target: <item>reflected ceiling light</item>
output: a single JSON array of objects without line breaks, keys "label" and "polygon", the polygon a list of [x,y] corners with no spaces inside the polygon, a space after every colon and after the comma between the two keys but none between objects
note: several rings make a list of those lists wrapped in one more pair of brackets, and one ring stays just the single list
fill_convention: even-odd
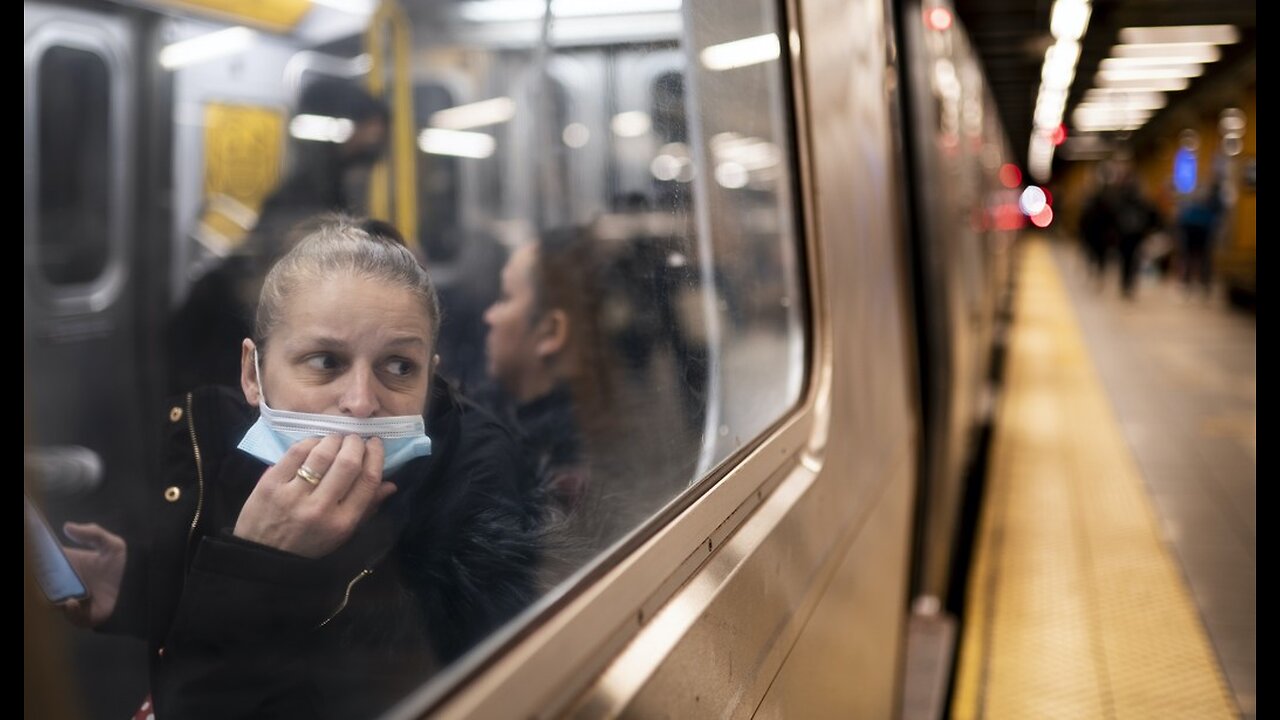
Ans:
[{"label": "reflected ceiling light", "polygon": [[1129,27],[1121,29],[1119,37],[1122,44],[1157,44],[1186,43],[1233,44],[1240,41],[1240,32],[1234,25],[1199,25],[1192,26]]},{"label": "reflected ceiling light", "polygon": [[650,165],[651,174],[658,180],[663,181],[673,181],[678,177],[681,167],[681,160],[669,154],[659,154],[653,160]]},{"label": "reflected ceiling light", "polygon": [[585,146],[589,142],[590,134],[588,127],[584,124],[579,122],[574,122],[565,126],[562,132],[562,140],[567,147],[574,148],[580,148]]},{"label": "reflected ceiling light", "polygon": [[780,41],[775,33],[761,35],[709,46],[701,51],[700,58],[703,65],[709,70],[718,71],[742,67],[774,60],[780,56]]},{"label": "reflected ceiling light", "polygon": [[1053,6],[1051,14],[1051,34],[1058,39],[1067,39],[1077,42],[1082,37],[1087,27],[1091,12],[1091,7],[1087,0],[1056,0]]},{"label": "reflected ceiling light", "polygon": [[300,114],[291,119],[289,127],[290,135],[297,139],[315,141],[339,143],[345,142],[354,131],[354,123],[349,119],[307,114]]},{"label": "reflected ceiling light", "polygon": [[170,70],[234,54],[245,50],[253,40],[254,33],[247,28],[238,26],[202,35],[167,45],[159,52],[159,61],[162,66]]},{"label": "reflected ceiling light", "polygon": [[[597,17],[613,15],[631,15],[653,13],[675,13],[681,9],[681,0],[628,0],[614,3],[595,0],[551,0],[551,14],[557,18]],[[478,0],[458,4],[459,15],[466,20],[479,23],[513,22],[542,19],[546,9],[546,3],[539,0]]]},{"label": "reflected ceiling light", "polygon": [[738,189],[746,186],[749,179],[749,174],[746,168],[739,164],[734,162],[722,162],[717,165],[714,174],[717,183],[726,188],[733,189]]},{"label": "reflected ceiling light", "polygon": [[322,6],[350,14],[357,15],[372,15],[377,8],[378,0],[311,0],[311,4]]},{"label": "reflected ceiling light", "polygon": [[759,138],[749,137],[740,142],[725,145],[719,148],[714,148],[718,159],[735,163],[749,170],[760,170],[775,166],[781,161],[781,153],[778,147],[770,142]]},{"label": "reflected ceiling light", "polygon": [[495,149],[496,143],[492,136],[482,133],[436,128],[425,128],[418,136],[418,146],[425,153],[480,159],[491,157]]},{"label": "reflected ceiling light", "polygon": [[516,107],[514,101],[508,97],[497,97],[491,99],[458,106],[438,111],[431,115],[428,123],[431,127],[456,130],[463,130],[506,122],[514,117]]},{"label": "reflected ceiling light", "polygon": [[611,128],[615,135],[625,138],[639,137],[648,133],[652,125],[650,115],[642,111],[629,111],[616,114],[611,121]]},{"label": "reflected ceiling light", "polygon": [[1097,76],[1099,80],[1144,80],[1153,79],[1158,80],[1169,79],[1192,78],[1200,76],[1204,71],[1204,67],[1199,65],[1164,66],[1160,67],[1123,67],[1118,69],[1113,66],[1108,66],[1104,59]]}]

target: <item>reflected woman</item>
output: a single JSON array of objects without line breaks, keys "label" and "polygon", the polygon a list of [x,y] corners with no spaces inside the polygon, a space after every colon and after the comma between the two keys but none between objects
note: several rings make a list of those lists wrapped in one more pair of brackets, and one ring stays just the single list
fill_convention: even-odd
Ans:
[{"label": "reflected woman", "polygon": [[433,373],[439,309],[429,277],[407,249],[389,238],[370,234],[349,218],[334,218],[318,226],[274,266],[264,281],[253,338],[242,341],[240,393],[219,387],[194,391],[168,409],[163,478],[155,487],[154,532],[150,540],[125,540],[95,525],[68,524],[66,532],[83,547],[67,551],[93,593],[91,599],[66,608],[74,621],[105,631],[136,634],[150,643],[152,700],[158,717],[349,717],[376,714],[400,698],[529,603],[534,593],[532,570],[539,556],[535,518],[541,514],[521,490],[523,470],[517,444],[500,423],[456,394]]}]

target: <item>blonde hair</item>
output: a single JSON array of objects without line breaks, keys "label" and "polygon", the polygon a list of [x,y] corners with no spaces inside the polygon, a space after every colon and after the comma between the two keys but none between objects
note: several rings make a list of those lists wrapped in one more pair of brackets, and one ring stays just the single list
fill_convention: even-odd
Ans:
[{"label": "blonde hair", "polygon": [[325,217],[311,228],[269,271],[262,286],[254,326],[254,341],[261,349],[280,323],[286,302],[302,284],[322,282],[335,276],[343,275],[382,281],[409,291],[419,299],[430,324],[432,349],[438,336],[441,312],[436,292],[427,272],[408,248],[383,232],[372,233],[364,228],[381,226],[346,216],[335,215]]}]

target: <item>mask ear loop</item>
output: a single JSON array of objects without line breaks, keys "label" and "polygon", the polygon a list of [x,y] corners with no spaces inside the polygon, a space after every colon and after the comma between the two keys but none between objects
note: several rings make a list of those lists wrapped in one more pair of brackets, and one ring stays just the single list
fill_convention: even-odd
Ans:
[{"label": "mask ear loop", "polygon": [[263,377],[260,367],[258,350],[255,343],[254,354],[254,362],[256,379],[259,385],[260,403],[269,412],[272,410],[267,403],[265,396]]}]

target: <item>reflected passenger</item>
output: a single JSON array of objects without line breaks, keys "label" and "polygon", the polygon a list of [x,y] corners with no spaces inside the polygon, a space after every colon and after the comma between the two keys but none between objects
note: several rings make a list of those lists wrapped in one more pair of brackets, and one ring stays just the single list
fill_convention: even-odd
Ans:
[{"label": "reflected passenger", "polygon": [[512,254],[502,272],[499,299],[482,316],[488,329],[486,344],[488,373],[510,401],[510,414],[521,432],[526,454],[535,474],[533,483],[565,514],[580,506],[586,487],[581,435],[575,413],[571,383],[582,368],[581,350],[590,343],[583,282],[587,267],[571,267],[568,232],[520,247]]},{"label": "reflected passenger", "polygon": [[297,137],[292,147],[292,170],[264,203],[253,230],[237,250],[199,278],[171,320],[168,331],[170,392],[182,392],[193,387],[216,384],[234,386],[238,381],[240,358],[236,350],[239,339],[250,335],[258,294],[268,268],[326,213],[360,211],[360,201],[350,189],[361,184],[369,170],[381,157],[387,144],[389,116],[387,107],[355,84],[337,80],[320,80],[304,88],[294,117],[345,120],[351,123],[351,133],[341,142]]}]

